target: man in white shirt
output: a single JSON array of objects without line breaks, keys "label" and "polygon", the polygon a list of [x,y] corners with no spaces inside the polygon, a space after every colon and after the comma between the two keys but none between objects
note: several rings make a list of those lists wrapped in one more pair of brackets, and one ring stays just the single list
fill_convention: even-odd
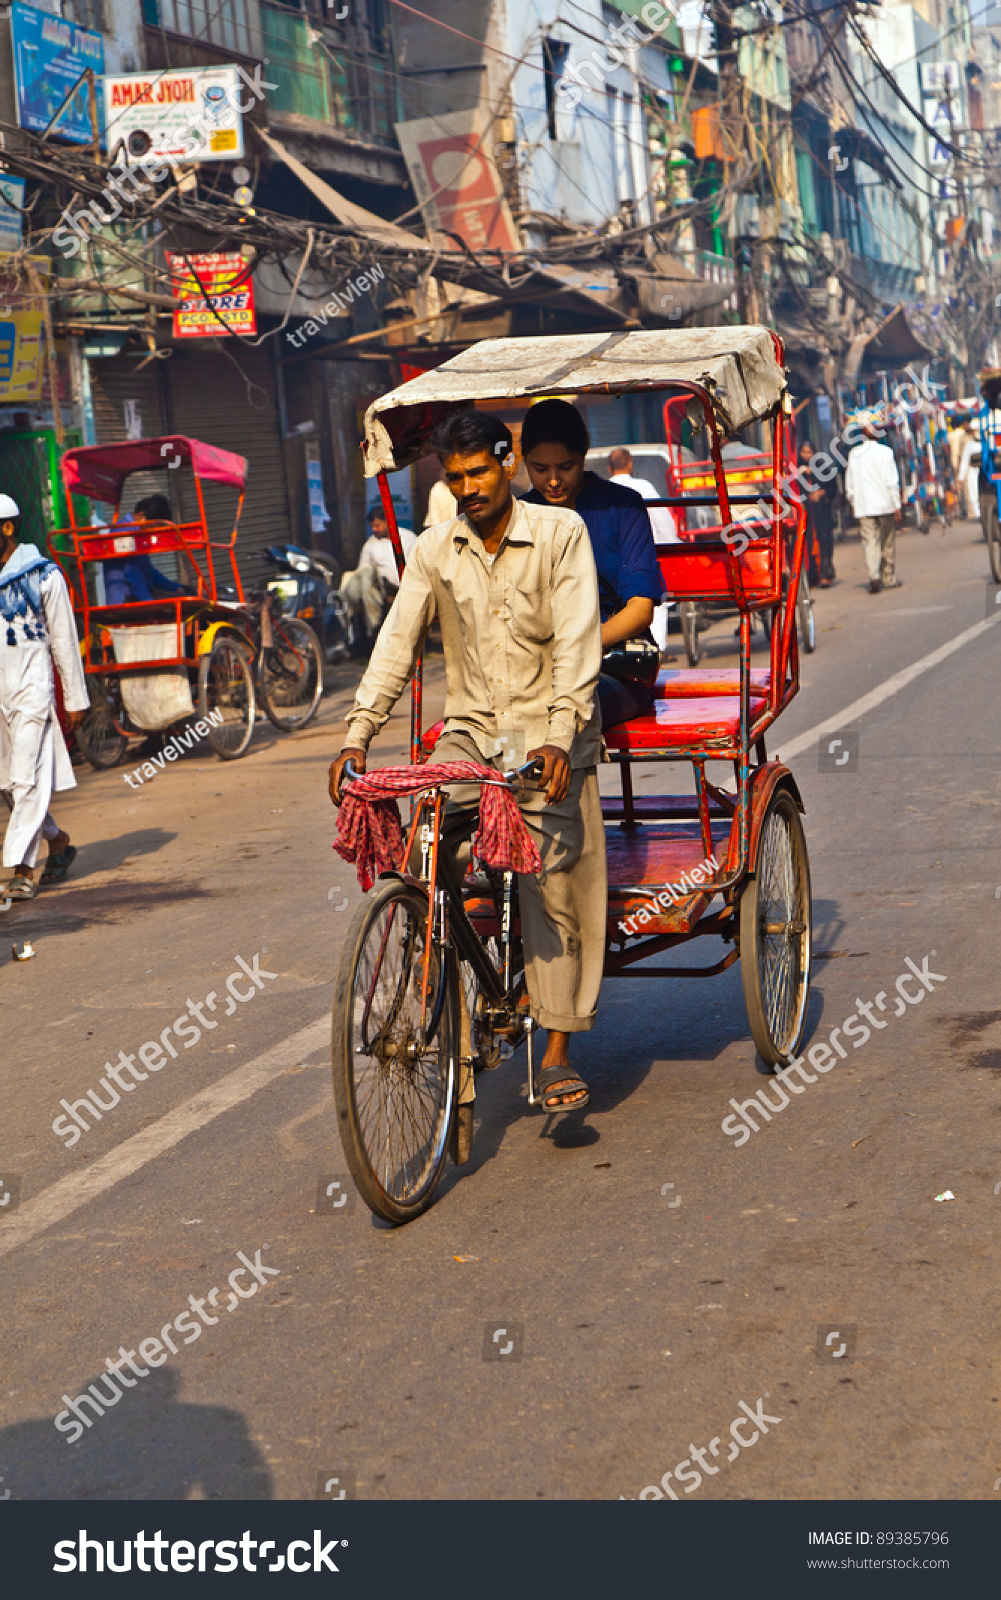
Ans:
[{"label": "man in white shirt", "polygon": [[56,711],[54,673],[59,672],[68,727],[75,729],[83,719],[89,702],[72,603],[62,572],[31,543],[19,543],[21,516],[18,506],[8,495],[0,495],[0,789],[10,813],[3,844],[2,863],[14,872],[3,892],[9,900],[29,900],[38,892],[34,877],[42,838],[59,843],[63,860],[76,852],[48,813],[52,792],[77,786]]},{"label": "man in white shirt", "polygon": [[[627,447],[616,447],[609,452],[608,461],[610,481],[631,489],[640,494],[645,501],[666,498],[649,479],[633,476],[634,459]],[[658,544],[679,542],[673,515],[670,509],[654,507],[649,513],[655,540]],[[668,613],[673,602],[666,601],[655,608],[651,626],[651,631],[663,657],[667,649]]]},{"label": "man in white shirt", "polygon": [[899,588],[900,582],[895,576],[895,529],[901,518],[901,501],[898,470],[892,449],[877,441],[882,433],[876,413],[861,413],[855,420],[865,435],[864,441],[849,453],[845,478],[846,494],[859,521],[869,578],[869,592],[875,594],[882,588]]},{"label": "man in white shirt", "polygon": [[[369,512],[367,517],[372,532],[361,548],[357,569],[344,575],[339,589],[349,612],[363,614],[369,635],[374,636],[380,628],[386,599],[394,596],[399,586],[399,576],[388,525],[382,506],[375,506]],[[416,542],[416,536],[410,528],[400,527],[399,532],[405,558],[409,556]]]}]

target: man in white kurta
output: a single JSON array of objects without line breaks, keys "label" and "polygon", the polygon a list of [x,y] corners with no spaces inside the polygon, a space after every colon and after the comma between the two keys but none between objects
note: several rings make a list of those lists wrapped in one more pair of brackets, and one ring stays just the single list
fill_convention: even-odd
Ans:
[{"label": "man in white kurta", "polygon": [[16,870],[5,891],[13,898],[30,899],[37,890],[33,881],[53,790],[75,788],[76,781],[56,713],[53,669],[59,671],[67,720],[72,728],[80,723],[89,703],[71,600],[62,572],[33,545],[17,543],[20,516],[16,505],[8,496],[0,496],[0,789],[11,811],[3,846],[3,867]]}]

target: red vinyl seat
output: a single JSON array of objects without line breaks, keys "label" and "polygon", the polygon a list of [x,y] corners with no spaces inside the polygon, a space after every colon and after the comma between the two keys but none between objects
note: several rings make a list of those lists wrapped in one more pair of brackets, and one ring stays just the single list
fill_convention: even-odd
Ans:
[{"label": "red vinyl seat", "polygon": [[[603,735],[609,750],[624,753],[680,748],[711,741],[730,744],[736,741],[739,735],[740,704],[738,696],[711,695],[695,698],[656,702],[651,713],[607,729]],[[751,694],[750,711],[752,723],[767,707],[767,701],[761,694]]]},{"label": "red vinyl seat", "polygon": [[[683,698],[739,694],[740,678],[739,668],[679,669],[663,666],[658,676],[655,692],[656,699]],[[771,684],[771,668],[750,669],[750,681],[752,697],[757,693],[764,696],[769,696]]]}]

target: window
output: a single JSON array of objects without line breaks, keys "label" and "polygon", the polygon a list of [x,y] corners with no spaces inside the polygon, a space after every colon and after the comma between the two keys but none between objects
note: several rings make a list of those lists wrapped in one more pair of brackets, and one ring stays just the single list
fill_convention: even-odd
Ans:
[{"label": "window", "polygon": [[105,24],[103,8],[103,0],[62,0],[62,14],[64,18],[82,28],[100,32],[105,31]]},{"label": "window", "polygon": [[[143,0],[143,18],[149,24],[186,37],[200,40],[243,55],[256,55],[250,22],[248,0]],[[100,4],[102,0],[64,0],[65,4]]]},{"label": "window", "polygon": [[547,36],[542,41],[544,69],[545,99],[549,139],[554,141],[558,138],[557,125],[557,104],[556,85],[563,77],[570,46],[566,43]]}]

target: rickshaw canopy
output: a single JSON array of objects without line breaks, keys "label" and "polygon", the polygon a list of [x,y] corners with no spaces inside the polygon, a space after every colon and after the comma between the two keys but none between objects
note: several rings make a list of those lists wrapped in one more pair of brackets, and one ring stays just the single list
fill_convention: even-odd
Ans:
[{"label": "rickshaw canopy", "polygon": [[71,449],[63,455],[62,469],[68,491],[118,505],[126,477],[136,472],[162,469],[189,463],[198,478],[244,489],[248,463],[244,457],[185,436],[170,435],[155,438],[124,441],[112,444]]},{"label": "rickshaw canopy", "polygon": [[372,402],[365,416],[365,472],[368,477],[405,467],[420,456],[432,430],[449,411],[464,403],[514,401],[552,395],[619,394],[640,389],[665,389],[697,382],[710,392],[719,429],[726,435],[774,413],[785,392],[785,377],[771,332],[762,326],[726,326],[720,327],[494,339],[484,340]]}]

